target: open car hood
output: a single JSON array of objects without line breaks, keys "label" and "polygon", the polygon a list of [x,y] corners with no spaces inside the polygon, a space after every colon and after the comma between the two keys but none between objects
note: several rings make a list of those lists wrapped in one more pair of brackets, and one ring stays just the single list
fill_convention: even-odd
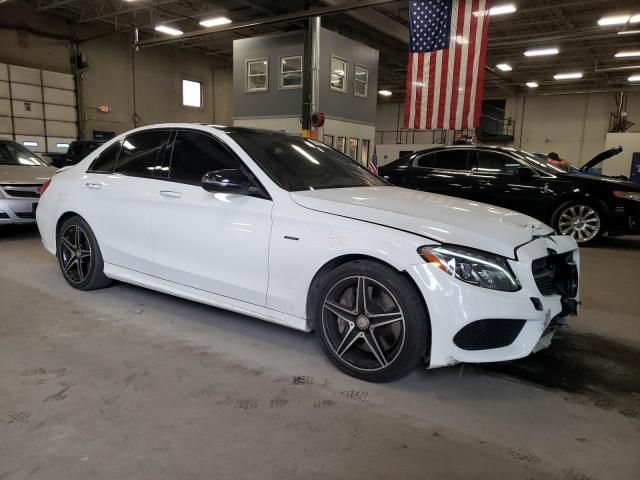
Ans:
[{"label": "open car hood", "polygon": [[617,146],[605,151],[600,153],[580,168],[579,171],[583,172],[587,172],[595,166],[599,164],[605,160],[617,155],[623,151],[622,146]]}]

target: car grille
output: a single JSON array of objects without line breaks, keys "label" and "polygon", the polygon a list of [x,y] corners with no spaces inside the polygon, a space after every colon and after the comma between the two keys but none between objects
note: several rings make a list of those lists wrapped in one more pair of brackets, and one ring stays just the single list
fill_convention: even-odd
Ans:
[{"label": "car grille", "polygon": [[505,347],[512,344],[523,328],[526,321],[518,319],[484,319],[475,321],[467,325],[457,332],[454,338],[455,345],[464,350],[473,351],[500,348]]},{"label": "car grille", "polygon": [[535,260],[532,264],[532,272],[537,286],[540,292],[543,296],[560,295],[572,298],[577,295],[578,281],[578,275],[577,268],[574,262],[572,253],[554,254]]},{"label": "car grille", "polygon": [[1,184],[0,186],[6,195],[10,197],[21,198],[39,198],[40,196],[38,190],[41,185],[39,184]]}]

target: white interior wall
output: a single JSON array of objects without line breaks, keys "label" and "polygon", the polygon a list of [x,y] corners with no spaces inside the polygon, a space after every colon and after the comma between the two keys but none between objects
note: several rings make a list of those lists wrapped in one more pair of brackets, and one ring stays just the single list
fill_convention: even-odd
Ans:
[{"label": "white interior wall", "polygon": [[[593,93],[549,96],[516,96],[507,98],[505,117],[515,119],[515,128],[513,146],[534,152],[547,152],[554,151],[574,163],[582,165],[598,153],[604,150],[610,115],[615,109],[614,93]],[[383,103],[378,105],[376,128],[376,140],[378,144],[392,144],[396,142],[395,130],[401,128],[403,123],[403,105],[396,103]],[[628,132],[640,132],[640,92],[628,93],[627,118],[636,124]],[[432,132],[416,132],[415,139],[411,133],[408,140],[402,139],[404,143],[428,144],[433,141]],[[382,136],[381,131],[387,132]]]}]

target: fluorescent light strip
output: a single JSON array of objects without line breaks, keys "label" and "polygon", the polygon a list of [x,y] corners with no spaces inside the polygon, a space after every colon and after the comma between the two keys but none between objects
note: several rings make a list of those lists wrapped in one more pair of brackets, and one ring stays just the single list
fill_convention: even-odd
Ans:
[{"label": "fluorescent light strip", "polygon": [[174,36],[179,36],[183,34],[181,30],[164,25],[159,25],[155,27],[155,30],[164,33]]},{"label": "fluorescent light strip", "polygon": [[527,82],[526,85],[527,87],[532,88],[538,88],[538,86],[539,86],[537,82]]},{"label": "fluorescent light strip", "polygon": [[379,95],[387,97],[392,95],[392,92],[388,90],[379,90],[378,93]]},{"label": "fluorescent light strip", "polygon": [[229,24],[233,22],[229,18],[223,17],[213,17],[215,18],[211,18],[205,19],[199,22],[200,25],[204,27],[211,27]]},{"label": "fluorescent light strip", "polygon": [[69,144],[67,143],[56,143],[56,147],[59,148],[68,148],[69,146]]},{"label": "fluorescent light strip", "polygon": [[575,79],[579,79],[583,77],[583,74],[580,72],[577,72],[573,73],[569,73],[555,74],[553,78],[557,80]]},{"label": "fluorescent light strip", "polygon": [[505,64],[503,63],[501,64],[497,64],[496,67],[502,71],[511,71],[512,69],[512,68],[509,64]]},{"label": "fluorescent light strip", "polygon": [[551,47],[553,48],[547,48],[533,49],[525,51],[524,54],[525,56],[530,57],[535,56],[554,55],[559,53],[559,49],[555,47]]},{"label": "fluorescent light strip", "polygon": [[631,76],[628,78],[628,81],[633,82],[640,82],[640,74],[636,74]]},{"label": "fluorescent light strip", "polygon": [[629,19],[629,23],[639,23],[640,21],[640,14],[635,14]]},{"label": "fluorescent light strip", "polygon": [[619,30],[618,35],[625,35],[636,34],[640,34],[640,30],[628,30],[624,31],[620,31]]},{"label": "fluorescent light strip", "polygon": [[600,18],[597,23],[601,26],[621,25],[627,23],[630,17],[629,15],[614,15]]},{"label": "fluorescent light strip", "polygon": [[622,58],[635,57],[640,56],[640,50],[635,50],[637,51],[621,51],[615,54],[616,59],[617,58]]},{"label": "fluorescent light strip", "polygon": [[35,147],[39,146],[39,144],[38,142],[30,141],[23,141],[23,145],[29,147]]},{"label": "fluorescent light strip", "polygon": [[491,7],[489,11],[489,15],[493,16],[495,15],[499,15],[513,13],[518,10],[514,4],[506,4],[504,5],[500,5]]}]

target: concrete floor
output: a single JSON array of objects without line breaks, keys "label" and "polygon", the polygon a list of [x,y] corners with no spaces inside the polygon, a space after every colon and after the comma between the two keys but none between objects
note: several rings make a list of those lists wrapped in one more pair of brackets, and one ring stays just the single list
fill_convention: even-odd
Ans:
[{"label": "concrete floor", "polygon": [[367,384],[341,374],[326,360],[313,336],[124,284],[89,293],[74,291],[63,281],[53,257],[44,252],[35,229],[0,229],[0,479],[243,479],[386,478],[475,479],[483,478],[588,480],[593,479],[638,479],[640,468],[640,238],[608,239],[598,248],[583,249],[582,314],[550,349],[527,359],[503,365],[453,367],[431,371],[418,369],[402,381],[384,385]]}]

